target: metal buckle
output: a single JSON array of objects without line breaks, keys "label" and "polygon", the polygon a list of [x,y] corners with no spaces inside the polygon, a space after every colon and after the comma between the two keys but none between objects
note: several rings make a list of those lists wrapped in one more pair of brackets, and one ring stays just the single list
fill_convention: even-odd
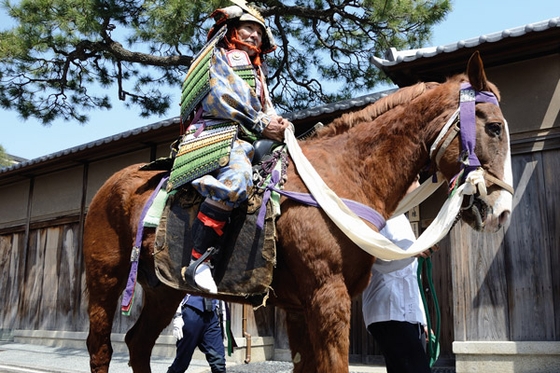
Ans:
[{"label": "metal buckle", "polygon": [[474,89],[472,88],[465,88],[460,90],[460,101],[461,103],[475,101],[476,97],[476,94]]},{"label": "metal buckle", "polygon": [[140,248],[135,246],[132,248],[130,260],[132,262],[137,262],[139,258]]}]

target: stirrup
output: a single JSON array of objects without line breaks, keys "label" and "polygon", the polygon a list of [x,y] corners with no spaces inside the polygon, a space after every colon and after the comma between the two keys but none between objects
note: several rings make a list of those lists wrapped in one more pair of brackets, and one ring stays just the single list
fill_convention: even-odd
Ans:
[{"label": "stirrup", "polygon": [[208,289],[200,286],[196,283],[195,278],[197,273],[197,269],[199,269],[200,265],[204,263],[211,268],[209,263],[205,263],[211,255],[212,255],[218,251],[215,247],[209,247],[206,252],[202,254],[200,258],[195,261],[191,261],[188,267],[183,267],[181,271],[182,276],[184,281],[190,286],[196,289],[204,292],[217,293],[217,289]]}]

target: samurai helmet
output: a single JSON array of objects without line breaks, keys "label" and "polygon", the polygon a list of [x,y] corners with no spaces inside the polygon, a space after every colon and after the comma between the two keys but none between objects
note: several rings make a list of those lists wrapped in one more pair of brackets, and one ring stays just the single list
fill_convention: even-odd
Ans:
[{"label": "samurai helmet", "polygon": [[209,16],[214,18],[215,22],[208,35],[208,40],[214,36],[219,29],[225,24],[234,21],[243,22],[254,22],[260,25],[263,29],[262,45],[261,48],[263,54],[273,52],[277,47],[270,28],[266,26],[264,18],[257,9],[247,4],[245,0],[229,0],[236,5],[234,5],[223,8],[217,9]]}]

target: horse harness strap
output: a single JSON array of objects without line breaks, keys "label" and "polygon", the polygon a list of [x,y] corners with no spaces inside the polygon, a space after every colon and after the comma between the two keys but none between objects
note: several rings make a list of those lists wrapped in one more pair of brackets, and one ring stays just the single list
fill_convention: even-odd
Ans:
[{"label": "horse harness strap", "polygon": [[432,246],[447,234],[451,228],[459,211],[464,194],[476,189],[475,183],[479,183],[481,179],[473,176],[479,176],[481,172],[472,172],[463,185],[459,186],[456,193],[447,199],[436,218],[412,246],[406,252],[366,224],[363,220],[350,210],[346,204],[325,184],[321,177],[303,154],[292,131],[288,128],[285,132],[285,141],[292,159],[300,176],[322,209],[338,228],[359,247],[367,253],[380,259],[391,260],[407,258],[420,253]]},{"label": "horse harness strap", "polygon": [[[481,166],[480,162],[474,151],[476,142],[476,117],[475,113],[476,97],[476,93],[470,84],[462,82],[460,92],[459,117],[459,121],[462,126],[460,133],[462,149],[462,153],[460,155],[460,159],[462,163],[462,168],[474,169]],[[497,99],[495,103],[498,107]]]},{"label": "horse harness strap", "polygon": [[[439,164],[440,161],[447,148],[453,140],[460,132],[459,120],[454,120],[452,125],[447,132],[445,136],[445,139],[439,148],[435,156],[435,165]],[[487,181],[497,185],[513,195],[514,191],[512,186],[508,184],[494,176],[490,174],[484,169],[484,177]],[[456,119],[455,115],[452,119]]]},{"label": "horse harness strap", "polygon": [[[451,117],[443,128],[430,149],[430,157],[434,160],[436,167],[450,144],[457,135],[461,134],[461,143],[463,150],[461,154],[462,169],[465,169],[464,178],[471,171],[480,168],[480,163],[474,151],[476,136],[475,109],[474,108],[476,103],[490,103],[499,106],[499,103],[493,93],[489,92],[481,92],[475,91],[469,83],[462,83],[460,94],[460,107]],[[512,186],[483,170],[484,178],[490,182],[497,185],[511,194],[514,192]],[[433,154],[442,140],[443,140],[434,158]]]},{"label": "horse harness strap", "polygon": [[497,185],[508,192],[513,195],[514,194],[514,190],[512,186],[499,179],[492,175],[487,172],[485,172],[485,179],[486,179],[490,182]]},{"label": "horse harness strap", "polygon": [[138,263],[140,255],[140,251],[142,243],[144,220],[153,202],[163,185],[168,180],[168,176],[164,176],[160,181],[145,204],[141,213],[137,228],[134,245],[132,249],[130,261],[131,265],[126,287],[123,293],[121,307],[121,311],[123,315],[129,316],[134,296],[134,292],[136,283],[138,268]]},{"label": "horse harness strap", "polygon": [[[431,368],[438,359],[440,352],[439,342],[441,325],[441,313],[432,275],[432,263],[430,257],[426,258],[420,257],[418,259],[417,280],[422,301],[424,308],[427,324],[427,352]],[[433,329],[426,295],[427,291],[431,296],[436,317],[435,324],[435,333]],[[423,272],[425,273],[425,277],[427,284],[427,288],[423,289]]]},{"label": "horse harness strap", "polygon": [[[380,230],[384,228],[386,224],[386,221],[380,213],[374,209],[368,206],[352,200],[345,199],[341,199],[348,208],[358,216],[374,225]],[[312,194],[287,191],[275,188],[271,188],[272,190],[292,200],[314,207],[321,207]]]},{"label": "horse harness strap", "polygon": [[452,126],[449,131],[448,131],[446,136],[435,157],[435,164],[438,165],[447,148],[453,140],[459,133],[460,132],[459,121],[455,119]]}]

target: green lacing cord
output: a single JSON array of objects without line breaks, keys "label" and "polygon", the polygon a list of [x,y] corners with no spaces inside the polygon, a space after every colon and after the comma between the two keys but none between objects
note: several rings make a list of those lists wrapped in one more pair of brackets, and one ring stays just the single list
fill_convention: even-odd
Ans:
[{"label": "green lacing cord", "polygon": [[[417,276],[419,288],[426,316],[427,324],[428,341],[427,346],[427,352],[430,362],[430,367],[432,367],[438,359],[440,351],[439,344],[439,340],[441,319],[441,315],[439,305],[432,278],[432,263],[430,258],[426,258],[418,257],[418,263]],[[422,283],[422,273],[424,266],[424,262],[426,265],[426,278],[436,314],[436,318],[435,333],[432,333],[431,319],[429,313],[428,306]]]}]

